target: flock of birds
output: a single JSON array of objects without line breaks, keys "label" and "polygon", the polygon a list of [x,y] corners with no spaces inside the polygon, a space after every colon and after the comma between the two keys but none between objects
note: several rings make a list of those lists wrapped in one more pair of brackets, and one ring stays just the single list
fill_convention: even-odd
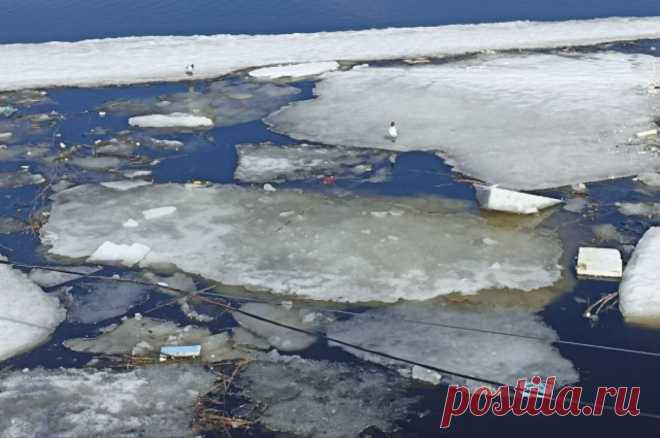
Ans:
[{"label": "flock of birds", "polygon": [[[386,138],[387,138],[394,143],[398,136],[398,130],[394,121],[392,121],[389,126]],[[185,75],[192,77],[194,74],[195,65],[191,63],[185,67]]]}]

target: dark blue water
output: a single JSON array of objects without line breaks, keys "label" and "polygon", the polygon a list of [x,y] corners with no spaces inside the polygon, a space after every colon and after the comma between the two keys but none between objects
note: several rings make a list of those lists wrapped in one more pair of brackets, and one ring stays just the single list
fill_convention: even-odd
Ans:
[{"label": "dark blue water", "polygon": [[580,19],[615,16],[639,16],[660,15],[660,1],[653,0],[248,0],[0,0],[0,43],[15,42],[36,42],[141,35],[179,35],[233,33],[290,33],[390,27],[422,26],[519,20],[557,20]]}]

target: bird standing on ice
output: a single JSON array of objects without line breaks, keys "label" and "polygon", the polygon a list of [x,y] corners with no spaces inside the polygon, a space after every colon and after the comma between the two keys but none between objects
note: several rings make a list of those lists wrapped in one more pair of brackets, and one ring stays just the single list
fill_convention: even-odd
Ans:
[{"label": "bird standing on ice", "polygon": [[191,76],[194,74],[194,64],[190,64],[186,66],[185,71],[186,75]]},{"label": "bird standing on ice", "polygon": [[393,142],[395,142],[398,136],[398,131],[394,121],[392,121],[388,129],[388,138]]}]

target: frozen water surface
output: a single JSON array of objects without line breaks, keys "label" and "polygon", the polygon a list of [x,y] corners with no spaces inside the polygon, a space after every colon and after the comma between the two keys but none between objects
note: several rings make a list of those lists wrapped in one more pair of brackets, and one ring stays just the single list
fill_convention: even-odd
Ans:
[{"label": "frozen water surface", "polygon": [[[422,300],[453,292],[471,294],[483,289],[506,288],[527,291],[552,285],[561,278],[561,269],[557,264],[563,249],[554,231],[539,229],[523,229],[491,225],[465,202],[433,198],[356,197],[340,193],[323,194],[289,190],[273,192],[230,186],[197,187],[169,184],[143,187],[121,192],[94,185],[84,185],[56,194],[49,221],[42,229],[42,239],[51,254],[77,259],[87,257],[103,248],[103,257],[93,257],[96,263],[123,261],[124,251],[133,247],[146,248],[138,260],[141,267],[172,267],[226,284],[326,300],[351,302],[370,301]],[[139,227],[123,227],[124,222],[140,211],[163,206],[177,207],[175,214],[140,223]]]},{"label": "frozen water surface", "polygon": [[606,42],[656,38],[660,37],[660,17],[643,18],[615,18],[553,22],[520,22],[411,28],[393,28],[376,30],[274,35],[243,35],[135,37],[88,40],[73,43],[53,42],[38,44],[14,44],[0,45],[0,57],[8,67],[0,71],[0,90],[5,90],[57,86],[94,86],[165,81],[178,81],[191,79],[185,74],[185,65],[195,63],[195,79],[208,79],[246,68],[284,63],[297,63],[325,61],[395,59],[413,57],[452,55],[490,50],[541,48],[588,45]]},{"label": "frozen water surface", "polygon": [[141,367],[128,372],[115,372],[103,370],[62,369],[50,370],[35,369],[28,372],[19,371],[7,374],[0,381],[0,430],[5,438],[34,438],[46,436],[61,438],[138,436],[145,437],[179,437],[191,435],[190,424],[193,418],[196,398],[210,388],[214,380],[214,375],[200,367],[183,365]]},{"label": "frozen water surface", "polygon": [[[524,309],[491,307],[474,308],[428,302],[424,303],[407,303],[370,311],[345,321],[338,321],[327,328],[328,335],[337,339],[425,364],[514,385],[519,378],[529,378],[535,375],[556,376],[561,384],[573,383],[579,380],[579,375],[569,360],[563,358],[550,342],[558,337],[554,331],[544,324],[541,318]],[[547,338],[548,342],[433,326],[434,323],[498,331]],[[381,364],[400,367],[401,363],[341,346],[341,347],[361,358]],[[448,375],[442,380],[463,383],[459,378]],[[423,321],[431,324],[418,324],[410,321]],[[468,382],[480,386],[480,382]]]},{"label": "frozen water surface", "polygon": [[390,174],[390,164],[388,160],[389,153],[367,151],[355,148],[325,147],[305,144],[297,145],[278,146],[271,143],[245,144],[237,145],[238,163],[234,176],[238,180],[244,182],[257,183],[311,179],[331,175],[337,178],[363,177],[372,173],[376,168],[385,169],[386,173]]},{"label": "frozen water surface", "polygon": [[395,430],[396,421],[403,420],[408,414],[411,406],[416,400],[406,394],[406,382],[401,378],[376,368],[335,363],[322,360],[308,360],[293,356],[279,356],[276,352],[261,357],[258,361],[250,363],[240,374],[236,383],[243,394],[254,403],[265,407],[258,421],[270,430],[289,433],[297,436],[333,438],[361,436],[360,432],[372,425],[385,433]]},{"label": "frozen water surface", "polygon": [[[24,274],[11,268],[5,264],[0,264],[0,361],[4,360],[17,354],[28,350],[47,340],[57,327],[65,319],[65,310],[61,307],[57,298],[46,294]],[[0,260],[5,260],[1,255]]]},{"label": "frozen water surface", "polygon": [[77,285],[85,290],[85,292],[72,295],[72,300],[67,317],[70,322],[89,324],[96,323],[114,317],[123,315],[132,307],[146,300],[149,293],[149,289],[141,285],[129,283],[98,282],[96,283],[84,283]]},{"label": "frozen water surface", "polygon": [[[660,163],[660,155],[646,151],[642,144],[627,144],[635,134],[654,125],[654,118],[660,114],[658,97],[647,93],[647,85],[656,77],[657,57],[607,52],[587,55],[566,55],[544,54],[483,56],[475,60],[427,66],[356,69],[352,71],[328,73],[315,89],[316,99],[296,102],[268,117],[267,121],[276,130],[296,138],[329,144],[397,150],[436,150],[458,171],[488,182],[519,189],[539,189],[632,175],[655,169]],[[395,142],[385,139],[390,120],[396,121],[400,133]]]}]

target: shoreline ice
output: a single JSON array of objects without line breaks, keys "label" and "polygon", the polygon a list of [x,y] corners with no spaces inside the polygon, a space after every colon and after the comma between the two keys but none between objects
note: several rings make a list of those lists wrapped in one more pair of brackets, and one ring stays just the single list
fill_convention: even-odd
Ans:
[{"label": "shoreline ice", "polygon": [[525,21],[432,27],[396,28],[301,34],[133,37],[96,39],[73,42],[53,42],[33,44],[0,44],[0,56],[4,67],[0,72],[0,91],[6,91],[40,87],[78,86],[83,87],[191,80],[185,73],[185,66],[192,62],[196,66],[194,79],[208,79],[253,67],[270,66],[285,63],[306,63],[328,61],[360,61],[457,55],[492,50],[530,49],[593,45],[610,42],[660,38],[660,17],[633,18],[629,17],[553,22],[529,22]]}]

